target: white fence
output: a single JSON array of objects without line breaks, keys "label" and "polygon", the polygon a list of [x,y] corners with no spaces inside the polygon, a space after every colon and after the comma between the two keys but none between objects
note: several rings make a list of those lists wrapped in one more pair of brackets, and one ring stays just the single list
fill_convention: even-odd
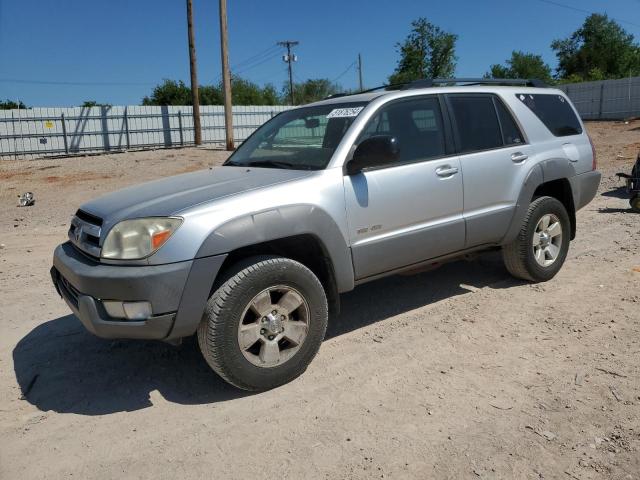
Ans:
[{"label": "white fence", "polygon": [[[148,148],[161,148],[194,144],[192,106],[112,106],[108,107],[37,108],[0,111],[0,159],[15,158],[34,158],[51,155],[68,155],[86,152],[102,152]],[[285,106],[235,106],[233,110],[234,137],[236,144],[242,142],[257,128],[278,113],[291,107]],[[225,143],[224,112],[223,106],[201,106],[202,139],[204,143]]]},{"label": "white fence", "polygon": [[624,79],[566,84],[558,87],[566,93],[575,105],[583,120],[616,120],[634,117],[640,117],[640,77],[630,77]]}]

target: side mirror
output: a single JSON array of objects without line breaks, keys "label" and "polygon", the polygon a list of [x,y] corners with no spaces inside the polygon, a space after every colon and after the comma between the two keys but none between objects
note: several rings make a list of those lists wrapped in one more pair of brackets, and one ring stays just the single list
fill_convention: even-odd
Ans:
[{"label": "side mirror", "polygon": [[397,138],[389,135],[378,135],[367,138],[359,144],[354,152],[353,157],[346,165],[346,171],[348,175],[354,175],[361,172],[363,169],[371,167],[379,167],[394,163],[399,159],[400,150]]}]

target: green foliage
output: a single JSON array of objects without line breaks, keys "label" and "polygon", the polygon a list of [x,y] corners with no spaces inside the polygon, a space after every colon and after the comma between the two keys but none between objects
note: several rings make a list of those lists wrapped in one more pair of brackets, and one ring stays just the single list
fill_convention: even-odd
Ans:
[{"label": "green foliage", "polygon": [[[328,79],[324,78],[318,79],[309,79],[304,82],[294,84],[294,105],[302,105],[323,99],[331,95],[341,92],[342,88],[337,84],[333,83]],[[287,82],[284,86],[282,92],[282,99],[283,103],[290,103],[290,96],[289,83]]]},{"label": "green foliage", "polygon": [[185,105],[192,105],[191,93],[191,89],[184,84],[181,80],[177,82],[173,80],[165,79],[162,83],[154,87],[151,97],[144,97],[142,101],[142,105],[151,105],[162,106],[166,105],[170,106]]},{"label": "green foliage", "polygon": [[[254,83],[239,77],[232,77],[232,105],[276,105],[280,103],[276,90],[271,84],[261,87]],[[191,89],[184,82],[165,79],[162,83],[154,88],[151,96],[142,98],[142,105],[192,105]],[[215,85],[209,85],[199,86],[200,105],[220,105],[224,103],[223,87],[221,83]]]},{"label": "green foliage", "polygon": [[[269,84],[263,87],[261,87],[254,83],[239,77],[232,77],[232,103],[235,105],[275,105],[280,103],[274,87]],[[222,86],[219,86],[220,90],[222,91]]]},{"label": "green foliage", "polygon": [[404,83],[423,78],[448,78],[454,75],[457,57],[455,55],[455,46],[458,36],[444,31],[439,27],[429,22],[424,18],[419,18],[411,23],[412,30],[405,41],[396,45],[401,57],[394,72],[389,78],[389,84]]},{"label": "green foliage", "polygon": [[555,50],[559,63],[557,70],[558,77],[564,79],[571,79],[575,81],[585,81],[621,78],[631,75],[640,75],[640,47],[634,40],[633,35],[629,34],[615,21],[602,14],[591,14],[585,21],[583,25],[568,38],[556,40],[550,46]]},{"label": "green foliage", "polygon": [[518,51],[513,51],[510,59],[506,60],[506,65],[497,64],[491,65],[489,72],[485,74],[485,78],[496,78],[515,79],[519,78],[526,79],[539,79],[549,82],[552,80],[551,69],[544,61],[540,55]]},{"label": "green foliage", "polygon": [[17,102],[7,99],[3,101],[0,100],[0,110],[20,109],[24,109],[29,108],[25,106],[25,104],[21,101]]},{"label": "green foliage", "polygon": [[81,106],[85,108],[98,107],[112,107],[110,106],[112,105],[108,104],[99,103],[94,100],[85,100]]}]

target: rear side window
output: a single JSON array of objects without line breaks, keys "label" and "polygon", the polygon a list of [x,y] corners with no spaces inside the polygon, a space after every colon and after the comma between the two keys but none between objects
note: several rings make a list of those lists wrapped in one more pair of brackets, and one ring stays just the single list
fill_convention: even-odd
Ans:
[{"label": "rear side window", "polygon": [[503,147],[502,135],[492,96],[488,95],[467,96],[463,95],[451,95],[449,100],[459,135],[461,153],[466,153]]},{"label": "rear side window", "polygon": [[511,114],[500,100],[496,98],[494,100],[500,122],[504,145],[508,146],[521,144],[524,143],[523,136]]},{"label": "rear side window", "polygon": [[525,104],[545,125],[550,130],[552,134],[558,137],[576,135],[582,133],[582,128],[578,119],[568,102],[563,96],[551,94],[518,94],[517,98]]}]

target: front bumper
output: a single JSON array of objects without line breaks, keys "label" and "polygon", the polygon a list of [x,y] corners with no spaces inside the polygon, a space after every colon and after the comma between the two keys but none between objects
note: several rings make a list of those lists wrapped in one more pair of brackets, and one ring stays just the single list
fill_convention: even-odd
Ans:
[{"label": "front bumper", "polygon": [[[102,264],[82,254],[68,242],[55,248],[51,275],[55,288],[86,328],[95,335],[105,338],[174,339],[193,334],[200,321],[214,280],[226,256],[216,256],[162,265],[134,266]],[[111,318],[102,305],[102,300],[133,301],[149,301],[152,307],[152,317],[139,321]]]}]

